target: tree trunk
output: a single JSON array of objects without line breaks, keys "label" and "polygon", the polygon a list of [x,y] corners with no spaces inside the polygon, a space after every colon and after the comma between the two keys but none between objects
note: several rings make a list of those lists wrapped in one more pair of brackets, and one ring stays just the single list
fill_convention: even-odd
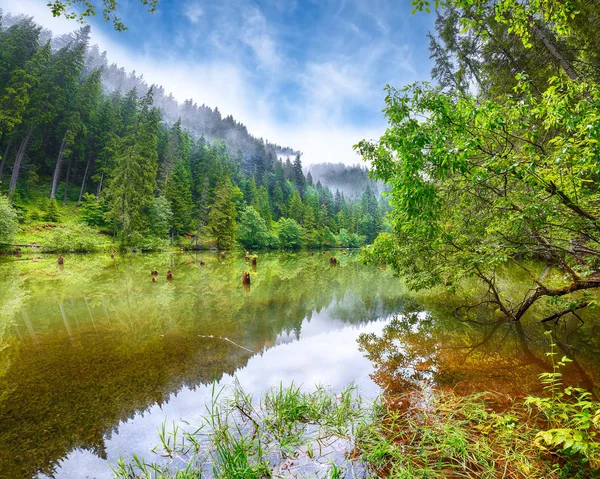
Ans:
[{"label": "tree trunk", "polygon": [[82,182],[79,198],[77,203],[78,207],[81,204],[82,198],[84,191],[88,173],[89,169],[91,163],[92,155],[93,154],[89,153],[88,158]]},{"label": "tree trunk", "polygon": [[27,130],[26,129],[26,134],[20,145],[13,167],[9,189],[9,196],[12,196],[16,187],[17,182],[23,158],[28,147],[29,142],[33,131],[33,126],[29,126]]},{"label": "tree trunk", "polygon": [[98,200],[101,193],[103,184],[103,182],[104,172],[102,172],[101,175],[100,180],[98,184],[97,192],[96,196]]},{"label": "tree trunk", "polygon": [[64,190],[64,195],[63,204],[66,205],[67,203],[67,195],[69,176],[71,167],[71,163],[69,163],[66,175]]},{"label": "tree trunk", "polygon": [[533,18],[530,18],[533,33],[542,41],[548,51],[554,58],[558,62],[561,67],[572,80],[578,82],[579,80],[579,76],[572,66],[559,50],[543,29],[538,26]]},{"label": "tree trunk", "polygon": [[63,160],[66,142],[66,138],[63,138],[59,152],[53,176],[51,191],[50,196],[51,199],[55,199],[57,189]]},{"label": "tree trunk", "polygon": [[12,144],[12,139],[10,139],[7,144],[4,154],[0,163],[0,183],[2,183],[2,181],[4,169],[7,163],[11,148]]}]

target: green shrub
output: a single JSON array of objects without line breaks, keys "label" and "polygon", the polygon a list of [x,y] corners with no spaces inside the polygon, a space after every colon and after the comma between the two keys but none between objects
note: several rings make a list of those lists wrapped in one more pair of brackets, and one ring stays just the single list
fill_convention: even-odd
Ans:
[{"label": "green shrub", "polygon": [[294,219],[288,218],[281,218],[277,223],[277,232],[280,244],[283,249],[292,249],[299,248],[303,245],[304,230]]},{"label": "green shrub", "polygon": [[101,237],[91,228],[83,224],[77,224],[67,227],[57,227],[53,229],[48,238],[41,243],[42,251],[47,252],[63,252],[67,253],[80,252],[96,252],[103,249],[104,243]]},{"label": "green shrub", "polygon": [[53,200],[50,200],[48,208],[44,217],[45,222],[46,221],[58,223],[60,222],[60,217],[61,217],[59,208],[57,203],[56,200],[52,199]]},{"label": "green shrub", "polygon": [[551,350],[547,355],[551,357],[554,371],[540,374],[540,378],[548,397],[526,397],[525,404],[536,409],[542,414],[547,429],[542,430],[536,434],[534,444],[542,450],[561,454],[572,459],[579,459],[584,463],[588,463],[595,468],[600,468],[600,402],[593,401],[591,393],[582,388],[564,387],[560,370],[568,363],[572,361],[564,355],[561,360],[556,360],[556,345],[551,342]]},{"label": "green shrub", "polygon": [[0,195],[0,245],[11,243],[18,226],[18,216],[17,212],[6,197]]},{"label": "green shrub", "polygon": [[83,200],[81,204],[81,216],[83,221],[87,224],[93,226],[101,226],[105,225],[104,215],[107,210],[103,200],[98,200],[95,195],[85,193],[83,196]]}]

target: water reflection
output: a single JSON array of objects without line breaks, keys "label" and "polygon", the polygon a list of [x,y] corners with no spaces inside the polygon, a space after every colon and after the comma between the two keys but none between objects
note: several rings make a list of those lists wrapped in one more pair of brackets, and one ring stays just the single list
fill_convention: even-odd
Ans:
[{"label": "water reflection", "polygon": [[[568,323],[541,325],[534,317],[517,322],[498,320],[491,311],[479,310],[476,320],[453,314],[462,298],[431,295],[420,296],[418,301],[405,301],[402,311],[378,334],[364,334],[359,339],[360,350],[373,362],[375,369],[371,377],[378,385],[394,394],[404,393],[424,385],[442,389],[452,389],[462,394],[486,391],[499,392],[514,396],[521,396],[532,393],[540,393],[542,389],[537,375],[552,368],[546,353],[550,350],[550,341],[554,341],[562,353],[568,355],[573,361],[564,372],[565,383],[582,386],[598,395],[600,382],[599,340],[592,335],[599,322],[590,311],[584,322],[579,321],[575,331]],[[551,337],[545,335],[544,331],[551,331]]]},{"label": "water reflection", "polygon": [[[197,422],[214,380],[226,386],[236,376],[247,391],[258,393],[279,382],[295,381],[310,387],[319,383],[339,390],[355,379],[366,394],[375,394],[379,386],[400,393],[422,383],[466,393],[485,390],[520,395],[540,390],[537,375],[547,367],[548,338],[542,333],[549,327],[563,352],[574,359],[565,377],[568,381],[592,388],[600,383],[600,321],[592,310],[580,320],[541,325],[531,316],[518,323],[499,322],[492,310],[457,316],[454,312],[467,300],[472,288],[455,296],[437,291],[418,295],[406,293],[389,271],[357,264],[353,255],[339,255],[335,268],[330,267],[330,254],[261,254],[256,270],[250,272],[251,287],[244,288],[240,275],[249,268],[243,255],[143,255],[126,257],[74,256],[66,258],[64,270],[58,269],[54,258],[0,262],[0,477],[31,477],[41,473],[58,477],[110,477],[109,462],[134,453],[147,456],[157,441],[156,429],[164,420]],[[521,294],[519,276],[514,276],[508,286]],[[159,271],[154,284],[150,280],[153,269]],[[168,268],[173,272],[173,281],[165,279]]]},{"label": "water reflection", "polygon": [[[246,260],[229,255],[224,259],[209,254],[192,257],[188,255],[153,255],[114,259],[97,256],[67,257],[64,270],[58,270],[53,257],[34,263],[25,261],[0,264],[0,289],[3,301],[0,384],[0,477],[30,477],[40,473],[62,477],[78,477],[89,466],[96,477],[110,473],[103,459],[116,460],[118,453],[147,453],[156,442],[155,428],[165,418],[194,420],[198,415],[212,379],[227,383],[236,374],[249,391],[260,391],[277,382],[294,380],[309,385],[319,382],[341,389],[350,380],[363,378],[367,389],[371,363],[357,351],[356,340],[361,332],[380,332],[383,323],[369,323],[399,310],[403,300],[397,280],[377,269],[358,265],[351,256],[342,258],[338,267],[330,270],[328,258],[317,255],[261,255],[256,273],[251,271],[252,289],[244,290],[239,277]],[[149,282],[150,272],[155,266],[160,273],[157,284]],[[167,266],[173,271],[173,281],[166,281]]]}]

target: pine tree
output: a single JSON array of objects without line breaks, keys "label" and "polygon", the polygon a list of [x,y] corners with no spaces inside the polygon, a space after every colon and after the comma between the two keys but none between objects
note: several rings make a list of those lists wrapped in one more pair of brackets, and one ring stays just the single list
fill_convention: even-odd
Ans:
[{"label": "pine tree", "polygon": [[52,84],[52,80],[48,73],[48,67],[51,56],[51,50],[49,41],[34,57],[26,70],[31,76],[31,89],[29,92],[29,100],[23,114],[23,119],[27,122],[21,133],[21,139],[13,167],[9,188],[9,196],[14,193],[19,175],[22,162],[28,148],[35,128],[40,124],[44,124],[50,122],[54,116],[52,105],[48,100]]},{"label": "pine tree", "polygon": [[258,189],[256,201],[257,210],[261,216],[265,221],[266,224],[269,229],[271,228],[272,216],[272,211],[271,204],[269,198],[268,192],[265,186],[262,186]]},{"label": "pine tree", "polygon": [[112,218],[119,227],[122,241],[127,244],[132,241],[132,235],[142,230],[144,226],[144,211],[153,201],[158,168],[157,141],[160,118],[158,111],[152,108],[152,88],[148,93],[139,103],[137,118],[125,136],[118,142],[117,153],[115,160],[116,167],[110,180],[109,191]]},{"label": "pine tree", "polygon": [[209,214],[208,228],[215,239],[217,247],[223,249],[227,249],[234,245],[236,230],[236,207],[234,201],[233,187],[229,178],[227,178],[216,191],[215,201]]},{"label": "pine tree", "polygon": [[303,220],[304,212],[304,206],[301,199],[300,195],[297,190],[294,190],[288,208],[288,217],[293,219],[297,222],[301,224]]},{"label": "pine tree", "polygon": [[96,88],[99,94],[99,74],[96,81],[92,79],[86,85],[85,92],[78,93],[78,80],[84,65],[84,56],[87,49],[87,44],[89,37],[89,26],[83,28],[78,32],[77,41],[62,48],[56,55],[51,69],[52,73],[52,96],[54,100],[54,109],[56,116],[59,120],[59,131],[63,131],[61,143],[54,171],[50,195],[51,200],[55,197],[63,162],[71,154],[71,147],[79,131],[84,125],[81,116],[88,114],[88,95],[95,95],[92,91]]},{"label": "pine tree", "polygon": [[296,188],[303,198],[306,190],[306,180],[303,173],[300,155],[299,153],[295,158],[293,165],[293,178],[294,184]]},{"label": "pine tree", "polygon": [[191,176],[188,165],[183,159],[179,159],[175,164],[170,174],[167,178],[165,186],[165,196],[169,202],[173,215],[173,219],[171,227],[171,234],[175,235],[187,232],[191,229],[193,217],[193,204],[191,192]]}]

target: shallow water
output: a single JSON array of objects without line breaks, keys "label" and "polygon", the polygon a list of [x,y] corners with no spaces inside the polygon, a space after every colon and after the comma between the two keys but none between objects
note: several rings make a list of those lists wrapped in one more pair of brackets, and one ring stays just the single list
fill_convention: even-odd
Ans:
[{"label": "shallow water", "polygon": [[[0,477],[111,477],[109,463],[135,453],[152,459],[151,449],[158,441],[156,430],[165,421],[197,421],[210,397],[212,382],[227,385],[237,379],[247,392],[258,394],[271,386],[293,381],[309,389],[320,383],[338,391],[354,380],[365,395],[374,396],[383,388],[401,392],[423,383],[467,391],[483,389],[521,395],[539,388],[536,376],[546,368],[547,339],[539,325],[478,324],[458,322],[450,313],[457,299],[443,296],[416,297],[407,293],[389,271],[356,263],[354,254],[335,253],[341,264],[331,269],[328,255],[305,253],[260,255],[255,272],[240,254],[230,254],[224,260],[212,253],[199,254],[118,256],[114,261],[104,255],[66,256],[64,268],[58,268],[55,257],[0,259]],[[584,332],[564,331],[564,345],[577,360],[571,372],[573,381],[598,386],[600,353],[594,333],[598,320],[590,316]],[[242,287],[241,272],[252,270],[250,288]],[[151,283],[151,269],[159,270],[158,283]],[[173,271],[173,281],[166,281],[167,267]]]}]

